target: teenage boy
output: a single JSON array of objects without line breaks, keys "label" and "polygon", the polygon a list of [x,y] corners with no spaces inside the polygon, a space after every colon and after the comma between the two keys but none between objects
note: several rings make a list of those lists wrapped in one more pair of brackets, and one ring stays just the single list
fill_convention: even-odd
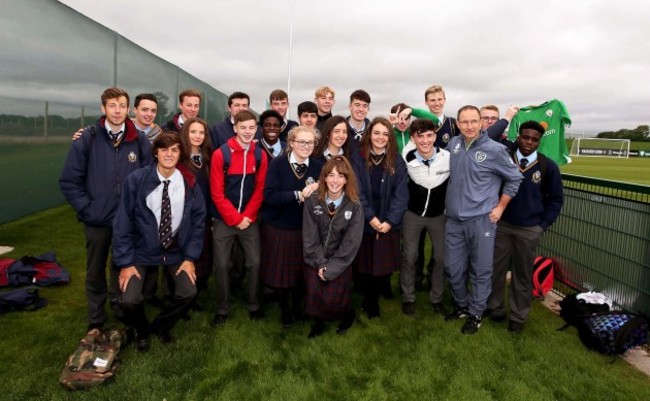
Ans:
[{"label": "teenage boy", "polygon": [[[240,111],[249,110],[250,102],[250,97],[245,93],[237,91],[229,95],[227,109],[229,114],[224,121],[214,124],[210,129],[210,136],[213,149],[217,149],[231,138],[235,137],[235,132],[234,127],[235,121],[235,117]],[[262,136],[262,130],[258,127],[255,134],[255,139],[260,139]]]},{"label": "teenage boy", "polygon": [[[508,203],[516,195],[522,176],[510,157],[505,146],[490,139],[485,131],[481,130],[480,112],[476,106],[463,106],[458,113],[458,125],[462,135],[451,138],[448,148],[450,155],[450,175],[445,204],[447,217],[445,235],[445,269],[456,306],[455,311],[446,317],[447,321],[468,317],[462,329],[462,334],[474,334],[480,329],[482,316],[486,308],[487,299],[491,291],[491,283],[496,225]],[[468,279],[471,280],[472,289],[471,294],[468,290]]]},{"label": "teenage boy", "polygon": [[407,315],[415,314],[416,284],[416,263],[419,253],[418,249],[421,233],[427,232],[432,240],[431,258],[434,262],[430,270],[430,299],[434,312],[445,315],[446,311],[442,303],[442,296],[444,289],[444,271],[445,199],[450,171],[450,153],[434,146],[436,138],[434,122],[426,119],[417,119],[410,126],[411,139],[416,148],[406,152],[405,157],[409,179],[408,185],[409,195],[408,210],[404,213],[402,236],[403,251],[400,281],[403,302],[402,311]]},{"label": "teenage boy", "polygon": [[283,127],[283,118],[276,110],[266,110],[259,116],[259,126],[262,127],[263,135],[262,139],[260,139],[259,144],[267,154],[267,158],[269,161],[276,157],[280,156],[284,151],[286,147],[286,142],[280,138],[282,125]]},{"label": "teenage boy", "polygon": [[512,332],[522,332],[532,301],[532,275],[536,249],[544,232],[556,221],[563,204],[563,189],[560,171],[556,163],[537,151],[545,130],[539,122],[529,121],[521,124],[516,142],[503,141],[524,178],[515,197],[510,201],[497,225],[494,255],[494,269],[492,277],[492,291],[487,302],[487,316],[496,321],[505,321],[505,280],[507,271],[511,268],[512,274],[509,291],[510,316],[508,330]]},{"label": "teenage boy", "polygon": [[360,89],[354,91],[350,96],[350,103],[348,107],[351,115],[346,118],[350,127],[352,128],[352,135],[357,144],[360,143],[363,134],[367,126],[370,122],[367,116],[371,100],[370,95],[365,91]]},{"label": "teenage boy", "polygon": [[316,103],[310,101],[306,101],[299,104],[297,108],[297,113],[300,126],[305,126],[314,129],[316,132],[320,132],[317,127],[318,117],[318,108]]},{"label": "teenage boy", "polygon": [[289,106],[288,95],[285,91],[280,89],[275,89],[277,90],[272,91],[269,97],[270,110],[273,110],[279,113],[283,120],[284,121],[281,130],[279,139],[284,142],[286,142],[289,131],[293,128],[299,125],[298,122],[291,120],[287,119],[287,113]]},{"label": "teenage boy", "polygon": [[332,109],[335,103],[335,91],[331,87],[327,86],[322,86],[315,91],[315,97],[314,102],[316,103],[318,110],[318,119],[316,127],[320,132],[323,128],[325,123],[332,115]]},{"label": "teenage boy", "polygon": [[134,111],[135,117],[133,121],[137,129],[144,133],[151,143],[155,140],[155,138],[163,131],[155,122],[158,105],[156,97],[152,94],[144,93],[136,96],[134,103]]},{"label": "teenage boy", "polygon": [[213,220],[214,268],[216,277],[217,309],[212,325],[220,325],[226,323],[230,310],[230,285],[229,274],[230,258],[234,242],[238,240],[244,251],[246,273],[248,279],[246,289],[247,298],[246,305],[252,320],[265,318],[260,308],[260,243],[258,223],[256,221],[261,204],[267,167],[267,157],[254,141],[258,127],[255,115],[247,110],[242,110],[234,116],[233,125],[235,136],[227,140],[227,146],[222,146],[214,152],[211,163],[210,180],[211,197],[217,209],[217,215]]},{"label": "teenage boy", "polygon": [[200,109],[201,95],[199,91],[194,89],[186,89],[179,94],[179,106],[180,112],[173,116],[172,120],[168,122],[163,126],[165,130],[180,133],[184,122],[191,118],[197,117]]},{"label": "teenage boy", "polygon": [[446,96],[443,87],[438,85],[434,85],[426,89],[425,94],[425,102],[431,113],[434,113],[440,122],[440,124],[437,129],[437,137],[435,145],[441,148],[446,148],[451,138],[458,135],[458,129],[455,118],[444,115],[444,108],[446,101]]},{"label": "teenage boy", "polygon": [[[194,261],[200,258],[203,244],[205,217],[205,201],[193,173],[178,161],[185,158],[181,138],[174,132],[164,132],[153,142],[153,153],[156,163],[136,171],[127,177],[113,227],[113,253],[115,264],[120,270],[119,279],[126,324],[135,331],[136,348],[141,351],[149,350],[149,332],[157,335],[164,344],[171,341],[170,331],[178,319],[185,314],[190,303],[196,295],[196,275]],[[163,266],[173,283],[174,295],[171,300],[149,325],[145,313],[143,302],[143,287],[152,266],[157,271],[158,266]]]},{"label": "teenage boy", "polygon": [[498,106],[489,104],[484,106],[480,109],[482,129],[487,132],[489,137],[499,142],[504,137],[505,131],[513,117],[518,113],[519,109],[515,106],[509,106],[503,119],[500,116]]},{"label": "teenage boy", "polygon": [[[152,163],[151,146],[145,135],[137,130],[133,122],[128,118],[129,96],[123,89],[113,87],[105,90],[101,96],[101,110],[104,115],[94,124],[85,129],[80,139],[72,142],[59,182],[60,188],[65,198],[75,210],[78,218],[84,225],[86,244],[86,279],[85,288],[88,304],[89,330],[103,327],[107,317],[104,307],[107,296],[106,267],[111,243],[113,222],[125,178],[132,172]],[[112,273],[108,291],[112,304],[116,305],[119,295],[117,275]]]}]

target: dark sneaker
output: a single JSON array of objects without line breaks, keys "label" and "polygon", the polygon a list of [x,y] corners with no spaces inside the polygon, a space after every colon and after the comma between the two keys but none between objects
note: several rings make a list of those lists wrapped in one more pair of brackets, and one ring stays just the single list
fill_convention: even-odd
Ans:
[{"label": "dark sneaker", "polygon": [[466,318],[469,314],[466,308],[461,308],[457,307],[453,312],[445,316],[445,321],[452,321],[464,318]]},{"label": "dark sneaker", "polygon": [[509,323],[508,327],[508,331],[514,333],[520,333],[523,331],[524,325],[523,323],[518,322],[510,320]]},{"label": "dark sneaker", "polygon": [[469,315],[466,321],[461,330],[463,334],[474,334],[477,332],[481,325],[482,320],[480,316]]},{"label": "dark sneaker", "polygon": [[494,310],[486,310],[486,311],[483,316],[483,317],[487,317],[489,319],[494,322],[503,322],[507,319],[505,313],[501,313],[493,311]]},{"label": "dark sneaker", "polygon": [[253,311],[249,312],[249,316],[251,320],[262,320],[266,318],[266,315],[260,310],[255,310],[257,311]]},{"label": "dark sneaker", "polygon": [[210,324],[211,324],[212,327],[222,326],[226,323],[228,319],[228,315],[226,314],[216,314]]},{"label": "dark sneaker", "polygon": [[322,320],[316,320],[312,326],[308,335],[308,338],[312,339],[317,337],[323,334],[324,332],[324,324]]},{"label": "dark sneaker", "polygon": [[413,316],[415,313],[416,308],[415,303],[416,302],[403,302],[402,307],[402,311],[405,315],[409,316]]},{"label": "dark sneaker", "polygon": [[432,307],[435,315],[435,313],[437,313],[443,315],[441,316],[446,316],[448,312],[442,303],[443,302],[435,302],[437,303],[432,303]]}]

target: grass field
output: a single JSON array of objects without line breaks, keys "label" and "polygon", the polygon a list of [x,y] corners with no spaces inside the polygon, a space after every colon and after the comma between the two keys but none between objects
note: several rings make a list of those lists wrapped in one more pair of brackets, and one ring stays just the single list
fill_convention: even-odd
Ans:
[{"label": "grass field", "polygon": [[[609,358],[587,350],[580,342],[573,327],[560,333],[561,319],[539,304],[534,305],[525,331],[519,336],[506,332],[507,323],[486,322],[475,336],[460,335],[460,322],[447,323],[432,313],[425,293],[418,293],[416,318],[408,318],[401,313],[399,299],[382,300],[382,317],[374,320],[358,317],[352,329],[343,336],[336,335],[331,325],[319,339],[307,340],[308,323],[298,324],[286,331],[280,327],[278,305],[268,304],[263,307],[269,318],[262,322],[251,322],[238,298],[230,321],[220,329],[210,327],[211,312],[193,312],[191,321],[180,321],[172,333],[177,341],[166,346],[153,339],[150,352],[142,354],[129,347],[122,352],[123,365],[113,381],[87,392],[68,392],[57,383],[66,359],[83,335],[86,325],[86,310],[84,290],[84,252],[82,228],[69,207],[61,206],[0,226],[0,242],[17,248],[8,256],[36,255],[51,250],[57,251],[60,261],[72,273],[72,282],[68,286],[43,288],[40,293],[50,301],[47,307],[35,312],[13,312],[0,317],[1,400],[364,400],[576,400],[650,400],[650,386],[647,377],[620,359],[611,364]],[[214,308],[212,287],[202,294],[201,301],[210,310]]]},{"label": "grass field", "polygon": [[650,157],[637,157],[625,159],[621,158],[587,157],[572,157],[572,163],[564,165],[560,167],[562,173],[599,178],[610,180],[627,182],[645,185],[650,185]]}]

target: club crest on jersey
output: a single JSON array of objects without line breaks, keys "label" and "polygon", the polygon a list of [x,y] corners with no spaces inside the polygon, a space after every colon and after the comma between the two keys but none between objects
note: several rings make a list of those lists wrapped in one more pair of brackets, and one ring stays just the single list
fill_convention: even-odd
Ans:
[{"label": "club crest on jersey", "polygon": [[137,161],[137,157],[135,153],[132,150],[128,155],[127,157],[129,162],[134,163]]},{"label": "club crest on jersey", "polygon": [[450,139],[450,135],[447,133],[445,133],[444,135],[443,133],[442,140],[444,143],[448,143],[448,142]]},{"label": "club crest on jersey", "polygon": [[313,210],[313,213],[316,215],[322,215],[323,213],[322,206],[320,205],[316,205]]},{"label": "club crest on jersey", "polygon": [[457,143],[453,149],[452,151],[454,154],[458,154],[458,153],[460,149],[460,143]]},{"label": "club crest on jersey", "polygon": [[532,182],[536,184],[540,183],[541,181],[541,172],[539,171],[535,171],[532,176]]},{"label": "club crest on jersey", "polygon": [[475,154],[475,160],[480,163],[486,160],[487,156],[484,152],[480,151],[477,151]]},{"label": "club crest on jersey", "polygon": [[551,118],[553,114],[553,110],[549,109],[544,113],[550,118],[550,116]]},{"label": "club crest on jersey", "polygon": [[346,220],[350,220],[352,216],[352,211],[345,211],[344,214],[344,216]]}]

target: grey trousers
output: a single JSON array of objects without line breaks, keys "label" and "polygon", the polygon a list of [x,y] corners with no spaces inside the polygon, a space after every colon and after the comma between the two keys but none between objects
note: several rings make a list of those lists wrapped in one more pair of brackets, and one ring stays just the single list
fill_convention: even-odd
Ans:
[{"label": "grey trousers", "polygon": [[507,271],[511,268],[512,274],[509,291],[510,320],[520,323],[525,323],[531,306],[532,298],[532,282],[533,266],[537,247],[543,235],[543,230],[541,226],[524,227],[512,225],[505,222],[498,222],[494,256],[494,269],[492,277],[492,291],[488,299],[487,308],[496,315],[505,315],[505,282]]},{"label": "grey trousers", "polygon": [[229,268],[231,264],[231,255],[235,239],[238,240],[243,250],[246,273],[246,307],[250,312],[260,310],[260,240],[258,223],[252,223],[246,230],[240,230],[235,227],[230,227],[221,220],[213,219],[213,269],[215,273],[216,282],[217,314],[227,315],[230,311],[230,285]]},{"label": "grey trousers", "polygon": [[403,302],[414,302],[416,297],[415,291],[416,271],[416,263],[418,256],[418,245],[421,232],[425,229],[431,240],[432,245],[431,256],[434,260],[434,265],[430,277],[431,287],[429,295],[430,303],[437,303],[441,302],[445,284],[444,259],[445,237],[445,223],[446,217],[444,214],[434,217],[422,217],[410,211],[406,211],[403,217],[402,240],[402,262],[400,276],[400,284],[402,291],[402,298]]},{"label": "grey trousers", "polygon": [[88,318],[90,324],[103,324],[107,319],[107,314],[104,307],[108,295],[112,299],[118,299],[120,294],[118,281],[119,273],[113,267],[109,268],[110,280],[108,286],[106,279],[106,267],[110,250],[112,237],[112,229],[108,227],[101,227],[85,226],[86,250],[87,255],[86,266],[86,274],[85,289],[88,305]]},{"label": "grey trousers", "polygon": [[[468,308],[470,314],[481,317],[486,308],[487,299],[491,291],[491,281],[493,266],[494,243],[496,230],[496,225],[490,222],[489,215],[485,214],[470,220],[461,222],[448,218],[446,224],[445,270],[447,275],[454,300],[457,306],[463,308]],[[471,295],[468,290],[468,279],[471,280]]]}]

